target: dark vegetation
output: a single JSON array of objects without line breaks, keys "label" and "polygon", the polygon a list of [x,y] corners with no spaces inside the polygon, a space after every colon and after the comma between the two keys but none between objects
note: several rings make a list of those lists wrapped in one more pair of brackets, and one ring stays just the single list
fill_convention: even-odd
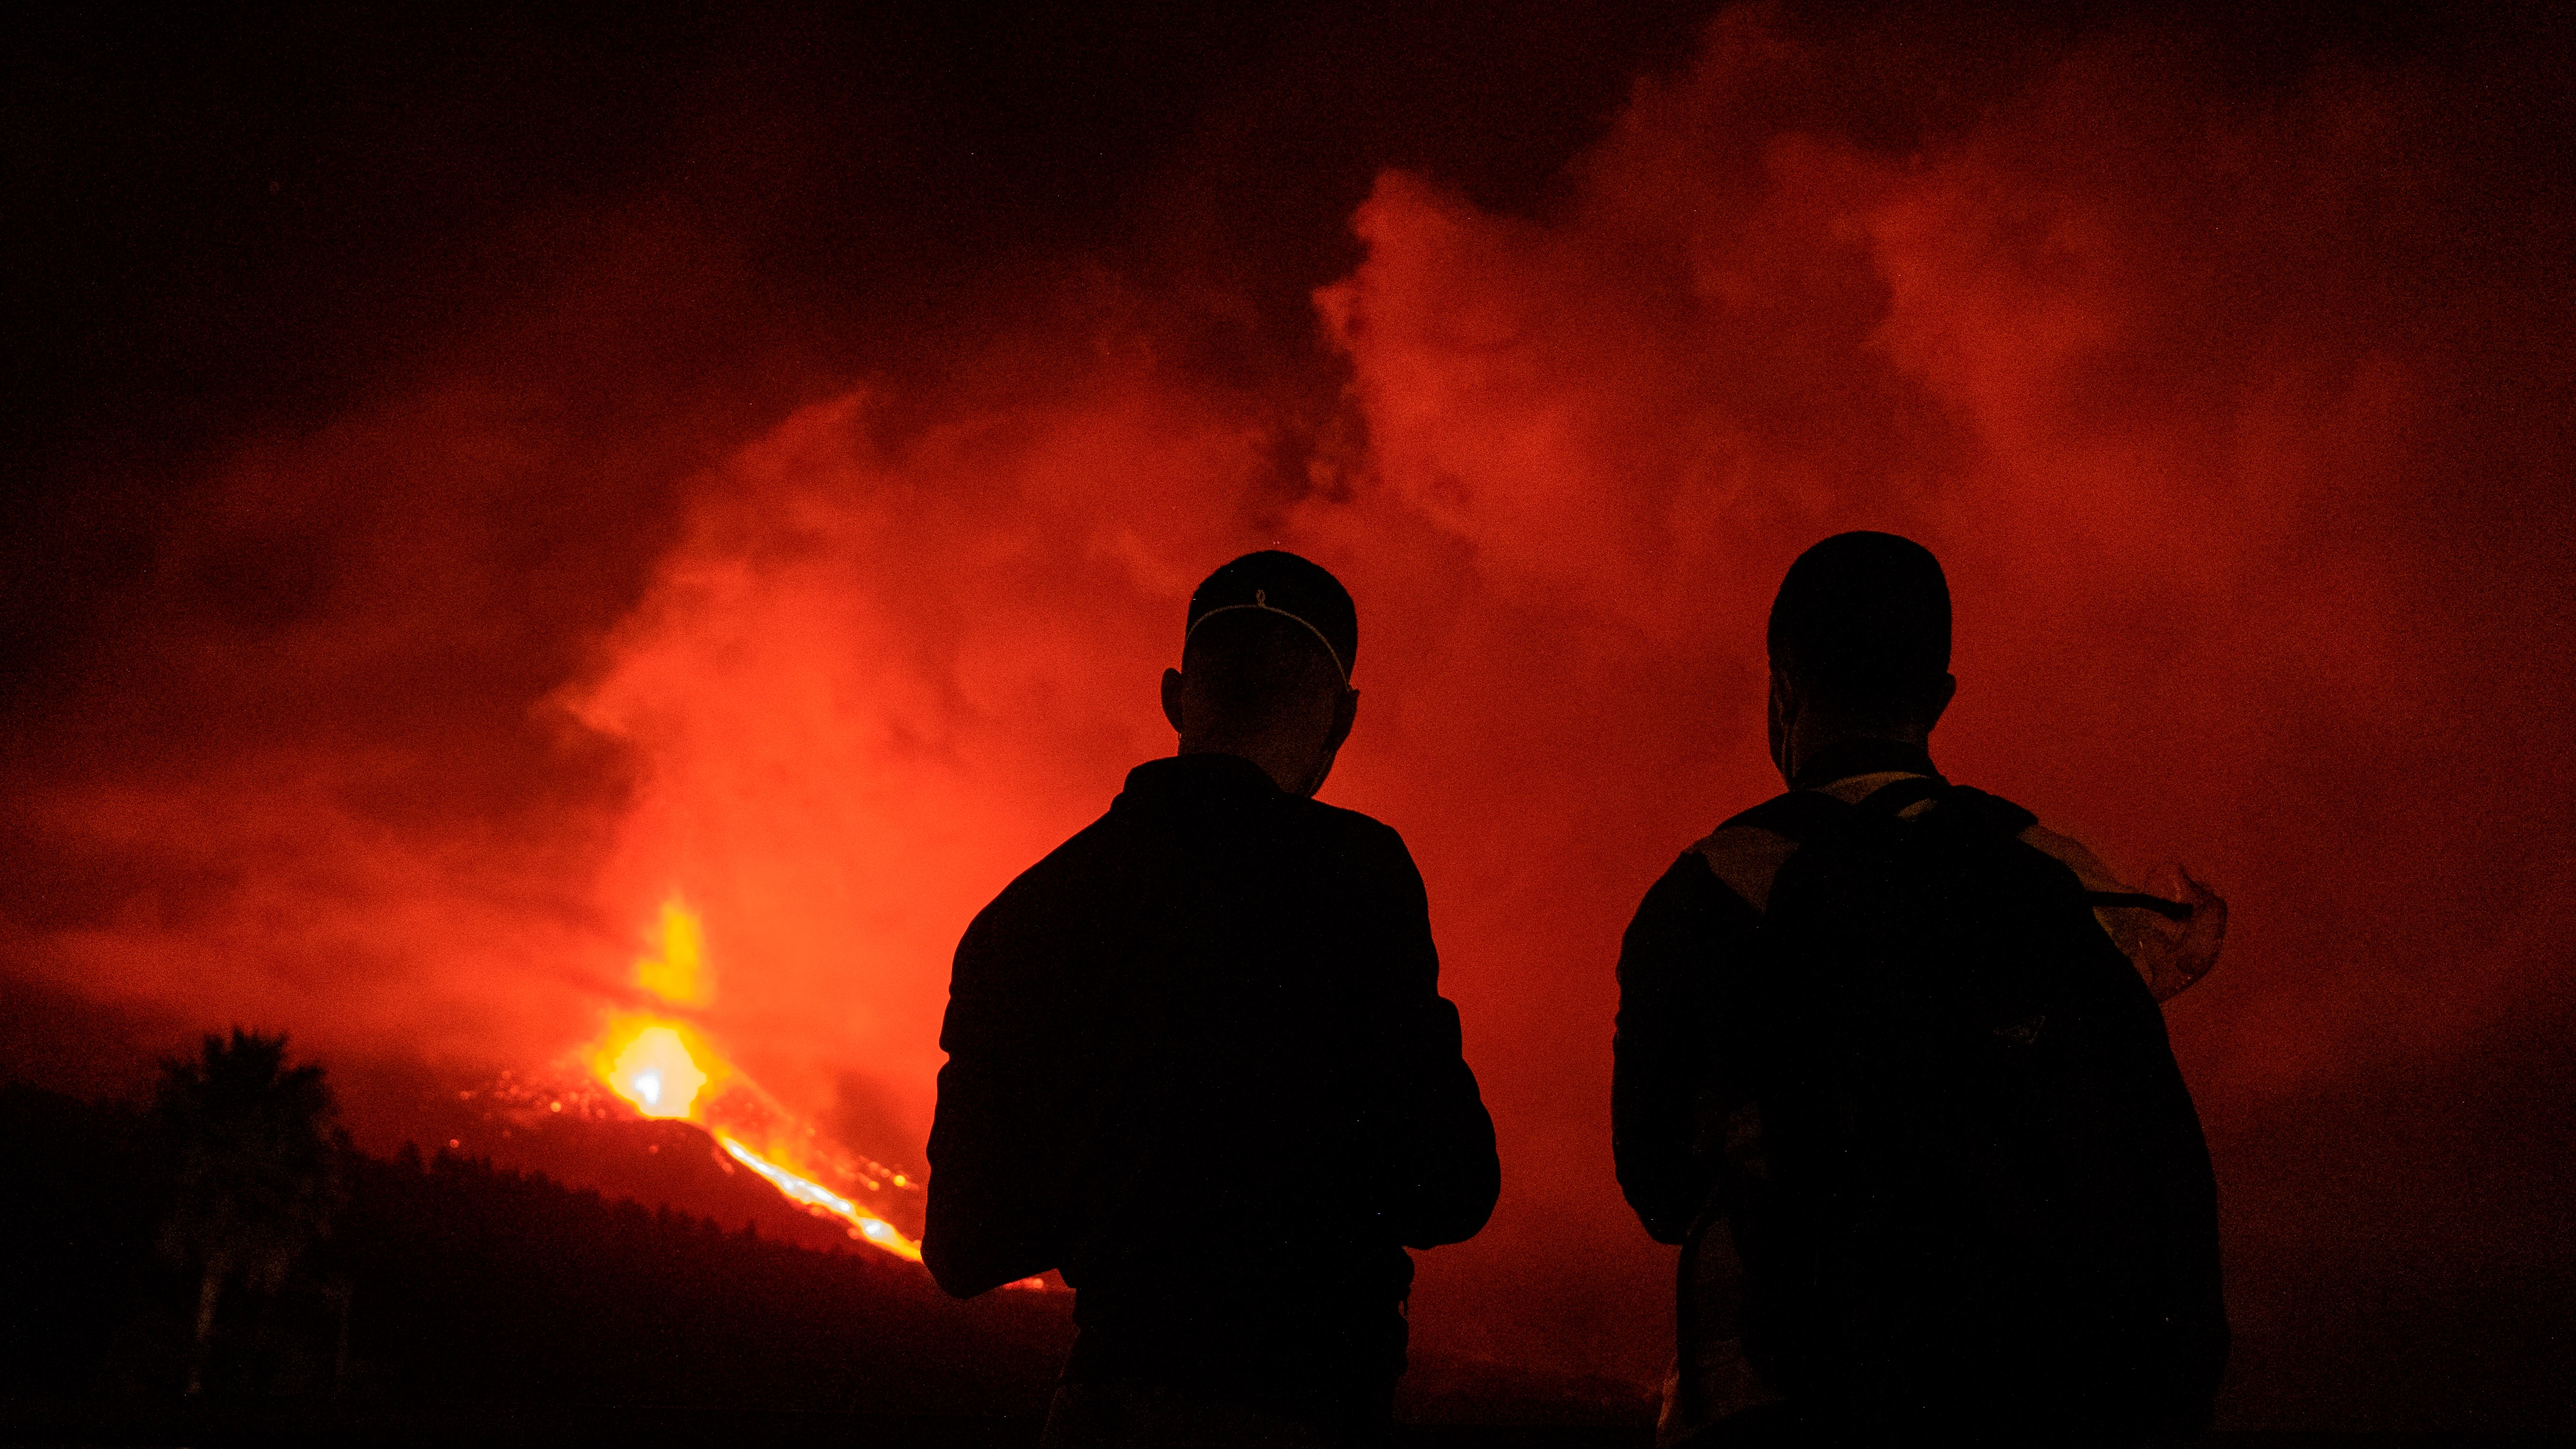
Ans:
[{"label": "dark vegetation", "polygon": [[[871,1253],[809,1250],[455,1155],[368,1157],[328,1130],[327,1093],[304,1093],[306,1159],[277,1135],[240,1129],[261,1110],[233,1100],[231,1125],[190,1140],[187,1095],[166,1085],[153,1110],[91,1104],[17,1083],[0,1089],[0,1142],[11,1184],[0,1200],[0,1395],[13,1415],[75,1404],[146,1406],[198,1397],[210,1404],[477,1405],[641,1404],[813,1412],[990,1416],[1039,1414],[1071,1328],[1063,1296],[1004,1293],[957,1304],[910,1265]],[[238,1037],[169,1077],[221,1075],[242,1051],[278,1066],[274,1041]],[[320,1081],[272,1071],[284,1098]]]},{"label": "dark vegetation", "polygon": [[[865,1250],[824,1251],[582,1189],[457,1153],[365,1155],[336,1130],[320,1070],[287,1064],[282,1040],[237,1033],[189,1061],[165,1063],[151,1106],[89,1102],[15,1081],[0,1088],[0,1444],[428,1445],[870,1444],[989,1449],[1030,1446],[1071,1330],[1068,1296],[998,1292],[964,1304],[944,1297],[917,1268]],[[1435,1358],[1407,1375],[1401,1444],[1418,1449],[1641,1449],[1650,1439],[1629,1390]],[[2209,1435],[2231,1449],[2540,1445],[2547,1440]]]},{"label": "dark vegetation", "polygon": [[[0,1088],[0,1149],[11,1183],[0,1199],[0,1443],[509,1443],[846,1442],[1008,1444],[1031,1442],[1072,1333],[1068,1295],[998,1291],[964,1303],[945,1297],[917,1267],[859,1247],[829,1251],[665,1207],[651,1208],[456,1151],[370,1156],[349,1144],[318,1066],[289,1064],[282,1039],[239,1032],[207,1040],[198,1059],[163,1063],[150,1106],[89,1102],[16,1081]],[[1483,1362],[1418,1360],[1403,1399],[1408,1418],[1529,1426],[1473,1442],[1627,1445],[1652,1409],[1627,1385],[1574,1381]],[[1421,1429],[1434,1443],[1466,1429]]]}]

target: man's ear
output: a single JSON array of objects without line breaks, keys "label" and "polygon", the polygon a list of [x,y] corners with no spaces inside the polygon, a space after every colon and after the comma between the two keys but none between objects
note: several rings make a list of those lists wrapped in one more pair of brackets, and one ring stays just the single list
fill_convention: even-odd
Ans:
[{"label": "man's ear", "polygon": [[1347,739],[1355,719],[1359,692],[1345,687],[1335,699],[1328,735],[1318,755],[1315,771],[1301,790],[1305,797],[1312,798],[1320,789],[1332,770],[1340,748]]},{"label": "man's ear", "polygon": [[1958,682],[1953,674],[1945,673],[1926,701],[1927,711],[1924,721],[1924,730],[1927,735],[1938,722],[1944,712],[1955,696]]},{"label": "man's ear", "polygon": [[1785,781],[1793,775],[1790,757],[1791,731],[1797,705],[1785,675],[1775,668],[1770,674],[1766,714],[1769,755]]},{"label": "man's ear", "polygon": [[1164,716],[1177,734],[1185,731],[1183,709],[1184,678],[1180,670],[1167,667],[1161,678],[1160,695]]}]

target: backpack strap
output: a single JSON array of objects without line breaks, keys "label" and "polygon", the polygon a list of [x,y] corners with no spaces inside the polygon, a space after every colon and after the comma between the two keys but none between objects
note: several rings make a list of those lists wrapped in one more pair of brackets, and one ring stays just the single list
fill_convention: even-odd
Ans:
[{"label": "backpack strap", "polygon": [[[1746,827],[1767,831],[1796,844],[1805,844],[1830,830],[1857,809],[1894,817],[1926,800],[1941,800],[1971,809],[2001,835],[2016,836],[2037,822],[2034,814],[2006,799],[1969,787],[1953,786],[1937,775],[1892,780],[1853,805],[1817,790],[1792,790],[1725,820],[1718,830]],[[2083,894],[2087,906],[2111,908],[2128,907],[2147,909],[2175,922],[2187,921],[2194,911],[2190,905],[2140,893],[2088,891]]]},{"label": "backpack strap", "polygon": [[1792,790],[1730,817],[1719,826],[1721,831],[1742,826],[1761,829],[1802,844],[1833,828],[1853,807],[1832,796],[1811,790]]},{"label": "backpack strap", "polygon": [[1974,808],[1998,832],[2007,836],[2018,836],[2037,822],[2037,817],[2030,811],[2006,799],[1972,787],[1959,786],[1952,789],[1951,795],[1953,802]]},{"label": "backpack strap", "polygon": [[1880,787],[1858,801],[1853,808],[1890,816],[1899,816],[1917,804],[1945,797],[1950,788],[1945,780],[1938,776],[1913,776],[1892,781]]},{"label": "backpack strap", "polygon": [[[1953,793],[1961,802],[1970,804],[1984,814],[1999,832],[2016,837],[2036,823],[2038,818],[2026,809],[2000,797],[1968,787],[1957,787]],[[2088,906],[2103,908],[2138,908],[2148,910],[2176,922],[2187,921],[2193,913],[2192,905],[2142,893],[2086,890],[2082,895]],[[1878,793],[1883,793],[1907,782],[1897,782]],[[1878,798],[1874,795],[1865,804],[1874,802]]]},{"label": "backpack strap", "polygon": [[2186,921],[2194,914],[2194,907],[2188,903],[2171,901],[2145,893],[2097,891],[2083,892],[2085,903],[2095,907],[2129,907],[2146,909],[2178,923]]}]

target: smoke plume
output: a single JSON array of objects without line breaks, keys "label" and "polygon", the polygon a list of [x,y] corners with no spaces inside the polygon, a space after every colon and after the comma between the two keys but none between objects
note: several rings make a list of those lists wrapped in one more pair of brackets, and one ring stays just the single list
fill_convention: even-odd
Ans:
[{"label": "smoke plume", "polygon": [[[1134,214],[1175,234],[1152,266],[1068,255],[924,299],[867,368],[835,371],[756,284],[756,262],[627,208],[568,252],[536,312],[481,326],[316,425],[224,440],[145,531],[149,547],[20,711],[0,949],[29,1017],[10,1047],[58,1070],[115,1015],[138,1041],[238,1019],[347,1066],[362,1127],[399,1141],[408,1085],[568,1059],[626,1004],[661,903],[679,897],[705,921],[709,1034],[770,1091],[887,1161],[916,1161],[929,1116],[948,953],[972,912],[1171,745],[1154,694],[1196,580],[1238,552],[1287,546],[1339,573],[1361,608],[1360,720],[1324,797],[1395,824],[1425,872],[1450,995],[1503,1138],[1505,1199],[1482,1238],[1426,1256],[1413,1332],[1437,1350],[1648,1383],[1660,1372],[1670,1265],[1619,1202],[1606,1145],[1612,967],[1627,912],[1677,851],[1778,786],[1762,748],[1762,616],[1791,557],[1832,531],[1888,528],[1935,550],[1956,596],[1958,700],[1933,743],[1948,773],[2021,802],[2132,876],[2180,860],[2232,901],[2228,958],[2167,1015],[2218,1156],[2242,1340],[2234,1422],[2398,1428],[2547,1422],[2566,1357],[2517,1337],[2576,1276],[2554,1148],[2570,1108],[2548,1042],[2576,1013],[2567,960],[2576,864],[2563,814],[2576,643],[2568,441],[2571,215],[2548,47],[2320,48],[2254,67],[2218,38],[2168,26],[1930,41],[1756,7],[1720,13],[1686,62],[1650,72],[1548,186],[1505,207],[1421,168],[1384,168],[1347,220],[1356,259],[1278,317],[1168,180]],[[2383,1331],[2339,1321],[2336,1282],[2452,1336],[2410,1379]],[[775,345],[690,358],[748,315]]]}]

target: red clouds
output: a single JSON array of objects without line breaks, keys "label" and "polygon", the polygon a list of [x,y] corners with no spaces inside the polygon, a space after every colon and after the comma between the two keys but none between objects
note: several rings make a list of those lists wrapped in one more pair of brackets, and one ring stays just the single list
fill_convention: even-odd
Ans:
[{"label": "red clouds", "polygon": [[[12,768],[23,865],[5,919],[12,979],[204,1023],[285,1028],[325,1056],[527,1068],[574,1053],[621,1001],[662,901],[676,892],[703,916],[714,992],[702,1022],[730,1058],[796,1109],[913,1140],[850,1146],[900,1159],[926,1125],[948,949],[993,890],[1105,806],[1126,766],[1170,747],[1153,701],[1192,584],[1228,556],[1277,543],[1334,567],[1361,607],[1360,722],[1325,797],[1382,816],[1411,842],[1505,1152],[1505,1201],[1484,1237],[1427,1256],[1413,1324],[1425,1347],[1649,1382],[1659,1370],[1669,1266],[1617,1201],[1605,1140],[1611,969],[1626,912],[1684,844],[1778,787],[1761,752],[1762,614],[1790,557],[1831,531],[1886,527],[1938,551],[1957,596],[1959,699],[1934,748],[1953,775],[2018,799],[2134,875],[2178,857],[2232,898],[2230,958],[2168,1014],[2218,1150],[2248,1363],[2239,1421],[2429,1427],[2545,1418],[2528,1366],[2404,1376],[2295,1286],[2379,1263],[2393,1303],[2512,1303],[2576,1276],[2563,1254],[2502,1271],[2483,1243],[2562,1225],[2530,1166],[2536,1043],[2567,1016],[2569,601],[2569,209],[2537,61],[2510,46],[2247,71],[2217,42],[2147,29],[1942,46],[1822,31],[1762,9],[1720,15],[1688,68],[1647,81],[1534,212],[1489,212],[1420,174],[1387,171],[1352,220],[1364,258],[1313,297],[1319,346],[1284,377],[1209,361],[1159,298],[1080,266],[996,287],[917,330],[942,365],[793,395],[749,366],[716,389],[760,408],[585,408],[552,399],[624,394],[631,337],[717,334],[742,292],[600,306],[536,363],[502,330],[446,383],[232,455],[163,528],[151,575],[100,628],[122,643]],[[2377,1182],[2420,1235],[2388,1240],[2320,1183]],[[2370,1087],[2457,1112],[2396,1131]],[[2452,1313],[2460,1361],[2494,1354]],[[2396,1385],[2312,1401],[2302,1384]],[[359,1106],[395,1135],[403,1106]]]},{"label": "red clouds", "polygon": [[[2517,769],[2567,770],[2567,454],[2548,399],[2565,376],[2566,288],[2535,252],[2533,228],[2567,242],[2568,209],[2537,204],[2511,158],[2461,144],[2453,114],[2500,98],[2501,77],[2320,66],[2289,87],[2228,87],[2203,79],[2194,47],[2153,36],[2112,39],[1978,81],[1991,97],[1971,121],[1891,147],[1854,133],[1834,108],[1862,58],[1784,39],[1759,12],[1722,17],[1691,75],[1647,84],[1542,220],[1485,216],[1411,177],[1388,176],[1356,220],[1370,259],[1318,298],[1370,423],[1373,499],[1456,540],[1482,593],[1590,627],[1571,661],[1551,642],[1489,640],[1443,711],[1533,729],[1479,833],[1508,830],[1587,879],[1508,904],[1464,879],[1434,880],[1454,953],[1518,967],[1503,981],[1460,980],[1471,1024],[1497,1014],[1480,993],[1553,996],[1571,1016],[1546,1079],[1595,1083],[1615,912],[1584,890],[1617,860],[1632,897],[1673,849],[1773,787],[1758,759],[1759,620],[1786,560],[1820,535],[1863,526],[1909,533],[1943,555],[1958,602],[1960,698],[1935,747],[1952,772],[2021,800],[2136,873],[2181,856],[2231,891],[2241,924],[2226,971],[2170,1014],[2237,1196],[2243,1256],[2335,1255],[2334,1229],[2273,1215],[2260,1184],[2283,1164],[2228,1158],[2231,1140],[2279,1140],[2280,1112],[2461,1051],[2494,1021],[2565,989],[2550,938],[2568,921],[2566,832],[2535,819]],[[1543,680],[1591,694],[1578,720],[1526,705]],[[1593,1143],[1583,1179],[1615,1220]],[[2259,1338],[2266,1284],[2240,1279]]]}]

